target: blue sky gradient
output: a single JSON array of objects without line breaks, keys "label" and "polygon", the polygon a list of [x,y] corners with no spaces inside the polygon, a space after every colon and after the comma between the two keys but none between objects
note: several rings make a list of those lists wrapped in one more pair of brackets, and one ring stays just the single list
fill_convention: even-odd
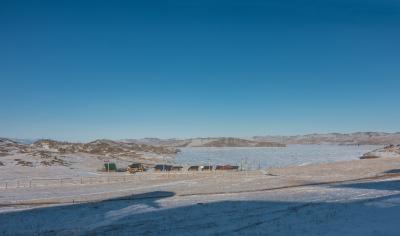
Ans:
[{"label": "blue sky gradient", "polygon": [[400,130],[400,2],[387,0],[267,1],[205,1],[0,1],[0,137],[31,138],[45,137],[66,140],[88,140],[97,138],[178,137],[217,136],[246,136],[272,134],[301,134],[319,132],[385,131],[394,133]]}]

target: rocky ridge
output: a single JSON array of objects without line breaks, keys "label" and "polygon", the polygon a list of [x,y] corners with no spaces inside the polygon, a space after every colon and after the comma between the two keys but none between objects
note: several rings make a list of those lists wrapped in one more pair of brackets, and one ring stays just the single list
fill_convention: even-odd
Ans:
[{"label": "rocky ridge", "polygon": [[390,146],[386,146],[383,148],[377,149],[375,150],[364,154],[360,159],[364,159],[383,158],[395,158],[400,157],[400,145],[388,145]]},{"label": "rocky ridge", "polygon": [[97,140],[87,143],[78,143],[62,142],[54,140],[46,139],[39,140],[31,144],[20,143],[10,139],[0,138],[0,157],[3,157],[0,167],[7,163],[2,161],[7,160],[13,162],[17,165],[31,167],[40,165],[43,166],[50,166],[54,165],[69,166],[73,160],[81,158],[93,158],[99,160],[104,160],[115,159],[129,162],[142,160],[143,161],[149,161],[173,156],[179,151],[179,149],[167,147],[155,146],[145,144],[127,143],[108,140]]},{"label": "rocky ridge", "polygon": [[102,139],[87,143],[77,143],[61,142],[53,140],[46,139],[44,140],[39,140],[33,143],[32,146],[65,154],[68,153],[86,153],[98,155],[108,155],[131,156],[136,156],[140,153],[152,153],[160,155],[174,155],[180,151],[178,149],[158,146],[154,146],[145,144],[141,144],[120,142],[111,140]]}]

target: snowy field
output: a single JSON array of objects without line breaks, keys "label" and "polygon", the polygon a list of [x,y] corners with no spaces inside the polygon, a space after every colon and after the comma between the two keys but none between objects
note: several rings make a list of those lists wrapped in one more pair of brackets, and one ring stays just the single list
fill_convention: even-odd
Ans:
[{"label": "snowy field", "polygon": [[383,181],[358,182],[354,183],[318,186],[302,187],[271,191],[248,193],[197,195],[179,195],[171,191],[154,191],[133,195],[129,198],[115,198],[100,202],[50,207],[0,214],[0,235],[7,235],[305,235],[346,235],[350,236],[383,235],[399,235],[400,231],[399,219],[400,215],[400,179],[390,179]]},{"label": "snowy field", "polygon": [[266,171],[232,172],[202,172],[194,174],[170,175],[166,174],[164,178],[151,180],[138,178],[133,182],[105,184],[78,184],[74,186],[52,186],[33,188],[17,188],[7,189],[0,192],[0,235],[348,235],[354,236],[363,235],[400,235],[400,157],[389,159],[379,159],[361,160],[285,168],[273,168]]},{"label": "snowy field", "polygon": [[245,148],[241,147],[237,148],[182,148],[180,153],[178,153],[175,159],[176,163],[193,165],[200,164],[207,165],[208,163],[215,164],[228,164],[240,166],[241,162],[250,169],[281,167],[319,163],[329,163],[339,161],[356,160],[365,153],[380,148],[380,146],[364,145],[359,146],[347,145],[289,145],[283,148],[277,147],[270,147],[266,148],[260,147],[255,148],[253,147]]}]

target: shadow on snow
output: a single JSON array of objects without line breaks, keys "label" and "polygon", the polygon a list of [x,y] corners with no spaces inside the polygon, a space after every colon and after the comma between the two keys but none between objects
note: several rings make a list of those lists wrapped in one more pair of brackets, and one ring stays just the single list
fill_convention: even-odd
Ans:
[{"label": "shadow on snow", "polygon": [[[219,234],[238,235],[383,235],[398,235],[400,231],[400,194],[348,202],[295,202],[273,201],[226,201],[212,202],[202,201],[198,199],[185,205],[172,208],[160,204],[168,198],[175,196],[174,192],[160,191],[128,196],[92,203],[87,203],[64,206],[47,207],[0,214],[0,235],[211,235]],[[332,186],[337,187],[372,189],[385,190],[399,190],[400,181],[347,184]]]}]

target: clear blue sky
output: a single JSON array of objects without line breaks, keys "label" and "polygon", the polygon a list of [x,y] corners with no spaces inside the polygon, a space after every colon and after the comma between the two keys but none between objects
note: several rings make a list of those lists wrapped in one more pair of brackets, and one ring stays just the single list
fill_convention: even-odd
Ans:
[{"label": "clear blue sky", "polygon": [[192,1],[3,1],[0,6],[0,136],[7,137],[30,138],[46,137],[67,140],[86,140],[102,138],[229,136],[246,136],[270,134],[299,134],[319,132],[386,131],[391,132],[400,131],[400,1],[376,0],[353,0],[299,1],[289,0],[259,1],[218,1],[214,0]]}]

